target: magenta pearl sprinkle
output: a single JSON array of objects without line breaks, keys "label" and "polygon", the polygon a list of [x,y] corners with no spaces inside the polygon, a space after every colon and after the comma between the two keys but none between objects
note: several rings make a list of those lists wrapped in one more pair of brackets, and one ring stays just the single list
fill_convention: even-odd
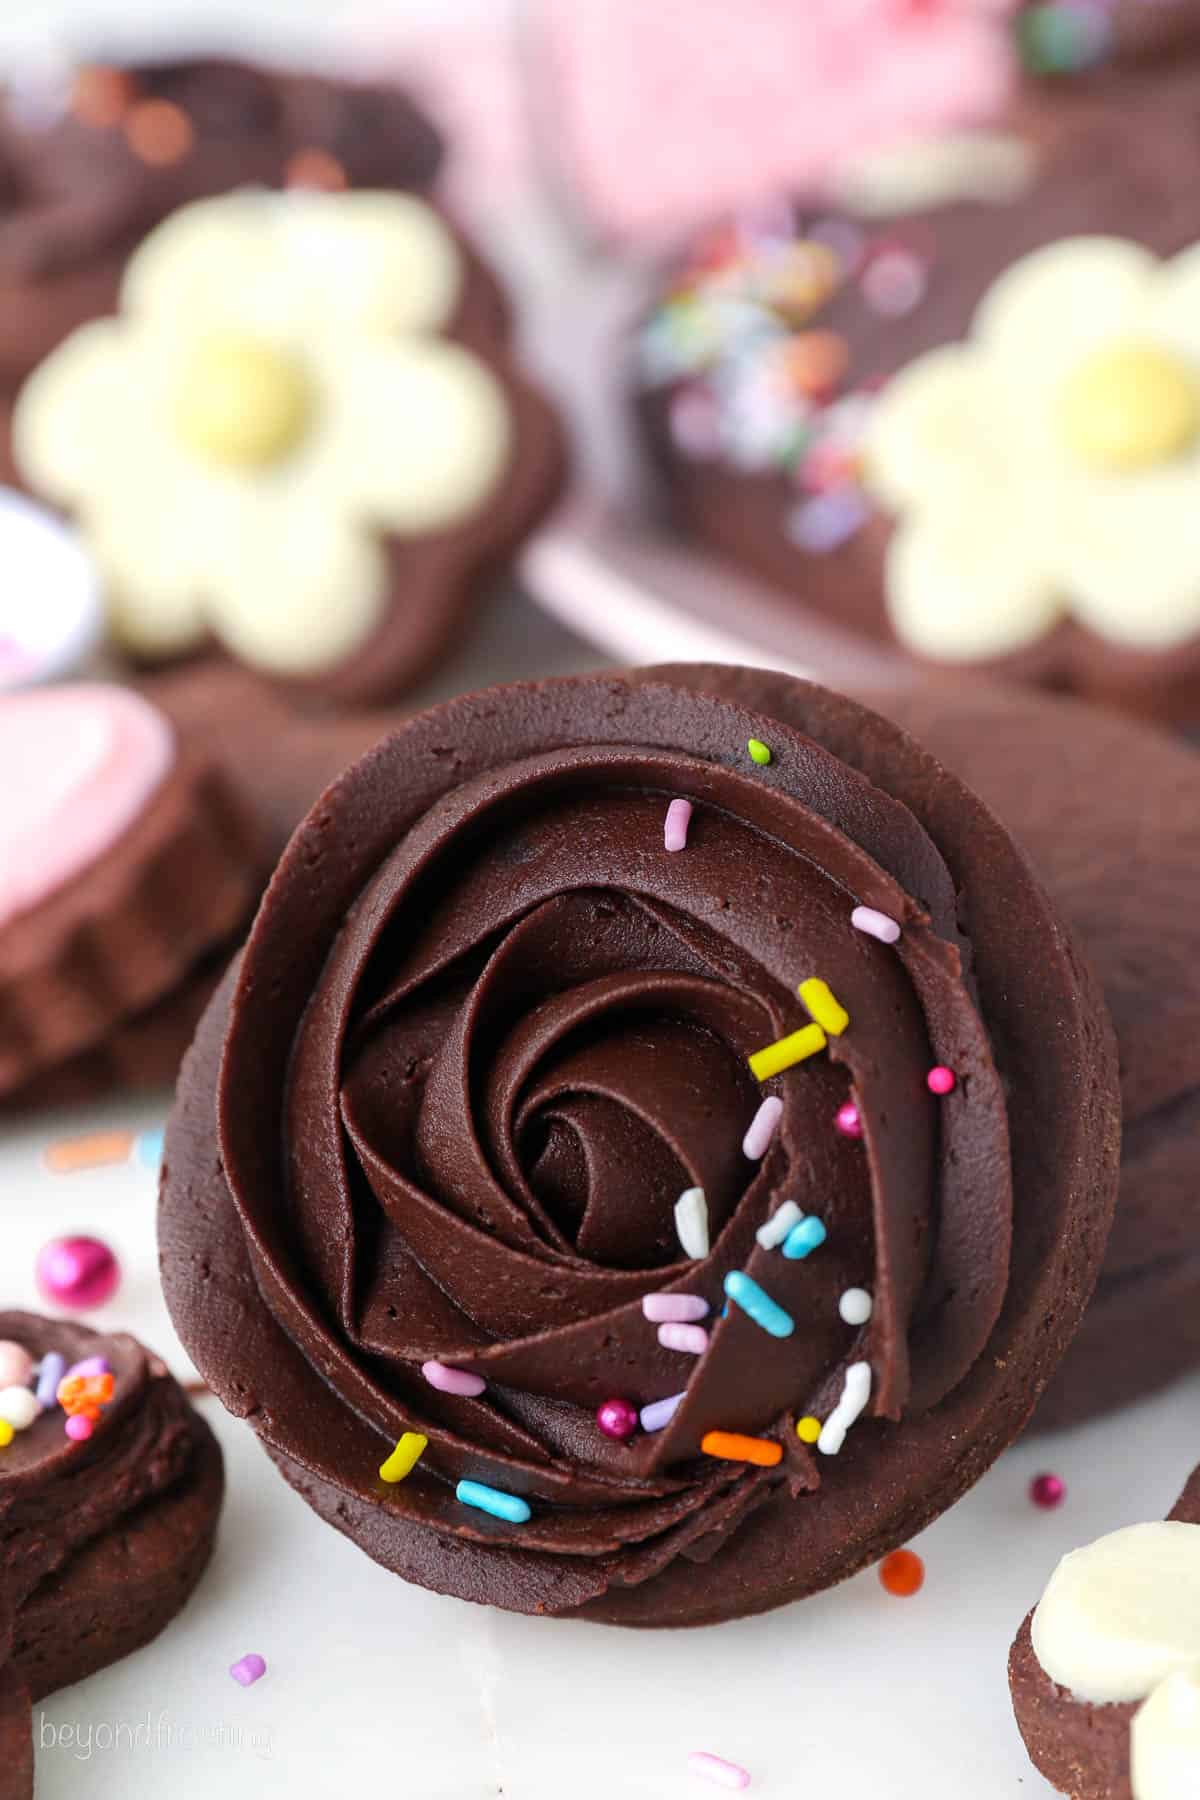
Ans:
[{"label": "magenta pearl sprinkle", "polygon": [[249,1687],[265,1676],[267,1666],[264,1657],[255,1653],[249,1653],[230,1666],[229,1674],[240,1686]]},{"label": "magenta pearl sprinkle", "polygon": [[952,1092],[958,1083],[954,1072],[943,1064],[931,1068],[926,1078],[927,1086],[932,1093],[939,1096],[945,1096]]},{"label": "magenta pearl sprinkle", "polygon": [[835,1126],[839,1133],[849,1138],[862,1138],[862,1122],[857,1106],[852,1102],[847,1102],[840,1107],[835,1117]]},{"label": "magenta pearl sprinkle", "polygon": [[65,1309],[83,1311],[102,1306],[113,1294],[120,1282],[120,1268],[114,1252],[100,1240],[83,1235],[51,1240],[38,1253],[34,1274],[40,1292],[49,1303]]},{"label": "magenta pearl sprinkle", "polygon": [[1030,1485],[1030,1499],[1035,1506],[1045,1510],[1052,1510],[1060,1506],[1066,1498],[1066,1485],[1062,1478],[1052,1473],[1043,1473],[1034,1478]]},{"label": "magenta pearl sprinkle", "polygon": [[74,1414],[67,1418],[64,1425],[64,1431],[66,1436],[73,1441],[80,1442],[85,1441],[93,1435],[94,1426],[92,1421],[82,1414]]},{"label": "magenta pearl sprinkle", "polygon": [[616,1441],[627,1441],[637,1429],[639,1418],[638,1410],[627,1399],[616,1397],[605,1401],[597,1410],[596,1419],[599,1430],[607,1437]]}]

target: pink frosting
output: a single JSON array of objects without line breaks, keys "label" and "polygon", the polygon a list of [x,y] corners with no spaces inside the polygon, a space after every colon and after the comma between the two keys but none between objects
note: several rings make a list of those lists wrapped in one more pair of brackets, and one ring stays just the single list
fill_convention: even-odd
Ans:
[{"label": "pink frosting", "polygon": [[1016,69],[1007,20],[1015,0],[542,0],[544,27],[557,90],[556,153],[562,155],[585,204],[602,232],[630,240],[677,233],[722,211],[782,187],[820,183],[844,156],[940,128],[985,121],[1001,112]]},{"label": "pink frosting", "polygon": [[0,697],[0,926],[43,901],[106,853],[134,823],[169,772],[175,755],[173,728],[159,711],[130,690],[99,684],[73,684]]}]

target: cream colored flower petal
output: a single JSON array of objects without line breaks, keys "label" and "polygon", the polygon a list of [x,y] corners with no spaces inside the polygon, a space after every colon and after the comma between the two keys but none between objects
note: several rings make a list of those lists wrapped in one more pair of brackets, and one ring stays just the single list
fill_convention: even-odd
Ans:
[{"label": "cream colored flower petal", "polygon": [[887,606],[892,625],[900,641],[918,655],[943,662],[968,663],[1011,654],[1037,641],[1054,626],[1063,611],[1057,592],[1037,558],[1037,549],[1004,505],[993,505],[987,495],[979,495],[975,507],[962,507],[950,517],[920,517],[902,524],[891,539],[885,569]]},{"label": "cream colored flower petal", "polygon": [[1072,611],[1084,624],[1103,637],[1136,650],[1162,653],[1200,635],[1200,462],[1195,458],[1169,470],[1152,471],[1140,479],[1092,481],[1064,494],[1055,558]]},{"label": "cream colored flower petal", "polygon": [[278,676],[306,676],[332,668],[363,647],[386,613],[391,585],[386,551],[374,534],[341,516],[332,503],[316,506],[280,498],[269,504],[260,496],[245,499],[238,529],[227,536],[214,568],[208,610],[215,630],[234,657]]},{"label": "cream colored flower petal", "polygon": [[970,345],[950,345],[921,356],[892,379],[884,389],[871,418],[864,449],[864,483],[875,499],[898,513],[910,507],[937,511],[954,506],[953,496],[965,482],[977,486],[989,475],[1002,475],[1007,439],[1005,413],[979,353]]},{"label": "cream colored flower petal", "polygon": [[459,298],[463,279],[462,258],[453,236],[434,209],[416,196],[387,192],[359,191],[336,195],[296,192],[281,197],[278,250],[298,272],[334,328],[388,335],[437,332],[448,322]]},{"label": "cream colored flower petal", "polygon": [[282,287],[281,276],[276,269],[277,251],[272,225],[280,195],[254,190],[242,190],[184,205],[151,232],[126,265],[120,301],[127,316],[158,321],[185,340],[190,331],[221,328],[242,319],[248,298],[265,284],[272,292]]},{"label": "cream colored flower petal", "polygon": [[20,392],[13,415],[13,453],[22,476],[37,493],[63,506],[82,500],[122,456],[131,394],[136,394],[137,382],[131,379],[132,347],[129,332],[120,321],[109,319],[88,323],[72,334],[32,373]]},{"label": "cream colored flower petal", "polygon": [[1200,364],[1200,246],[1195,246],[1162,266],[1148,296],[1148,302],[1140,321],[1144,334],[1153,341],[1166,342]]},{"label": "cream colored flower petal", "polygon": [[81,523],[88,546],[100,570],[112,634],[119,645],[138,656],[153,659],[173,656],[194,648],[205,636],[203,601],[205,582],[202,547],[191,536],[197,512],[196,497],[188,487],[173,493],[142,494],[134,486],[119,501],[110,495],[96,512],[83,511]]},{"label": "cream colored flower petal", "polygon": [[431,339],[349,350],[339,373],[328,381],[338,414],[330,423],[331,473],[356,512],[399,535],[414,536],[452,526],[474,513],[497,488],[513,452],[513,427],[508,399],[499,381],[481,361],[457,344]]},{"label": "cream colored flower petal", "polygon": [[1135,331],[1151,293],[1158,260],[1149,251],[1123,239],[1095,236],[1064,239],[1021,259],[999,277],[979,306],[972,327],[972,337],[982,346],[993,369],[1015,387],[1047,389],[1100,343]]}]

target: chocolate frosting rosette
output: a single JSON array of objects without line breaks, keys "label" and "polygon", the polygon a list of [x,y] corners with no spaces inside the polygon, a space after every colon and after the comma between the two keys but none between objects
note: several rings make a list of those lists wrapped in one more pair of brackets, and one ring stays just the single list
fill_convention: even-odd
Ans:
[{"label": "chocolate frosting rosette", "polygon": [[781,676],[695,666],[484,691],[413,719],[329,789],[290,843],[243,955],[212,1004],[185,1067],[164,1161],[160,1235],[166,1292],[178,1329],[207,1379],[314,1508],[390,1569],[437,1590],[506,1607],[636,1624],[700,1624],[777,1605],[838,1580],[911,1534],[960,1495],[1019,1430],[1081,1315],[1107,1238],[1117,1164],[1116,1068],[1111,1032],[1086,972],[1021,854],[982,804],[903,733],[853,702]]}]

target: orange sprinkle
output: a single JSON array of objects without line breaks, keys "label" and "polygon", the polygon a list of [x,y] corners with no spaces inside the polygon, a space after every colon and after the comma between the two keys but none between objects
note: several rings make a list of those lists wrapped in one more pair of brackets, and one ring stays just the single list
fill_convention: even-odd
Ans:
[{"label": "orange sprinkle", "polygon": [[179,161],[189,152],[194,143],[194,129],[188,115],[175,103],[162,99],[140,101],[129,110],[124,122],[125,133],[131,149],[143,161],[153,166],[167,166]]},{"label": "orange sprinkle", "polygon": [[782,1457],[782,1446],[777,1442],[738,1434],[719,1431],[710,1431],[702,1438],[701,1449],[705,1454],[725,1460],[748,1462],[763,1467],[770,1467],[779,1463]]},{"label": "orange sprinkle", "polygon": [[844,375],[849,363],[849,348],[845,339],[833,332],[825,330],[814,330],[799,333],[791,339],[786,352],[786,365],[790,379],[803,394],[817,397],[829,394]]},{"label": "orange sprinkle", "polygon": [[305,148],[292,155],[285,169],[285,185],[333,192],[346,190],[349,185],[347,174],[341,163],[328,151],[318,148]]},{"label": "orange sprinkle", "polygon": [[115,1387],[114,1376],[110,1373],[97,1376],[77,1376],[66,1378],[60,1382],[56,1394],[58,1403],[69,1416],[83,1416],[95,1423],[99,1420],[101,1407],[111,1402]]},{"label": "orange sprinkle", "polygon": [[70,105],[74,114],[82,123],[97,128],[109,128],[119,123],[133,103],[135,88],[132,78],[121,70],[100,65],[88,65],[80,68],[74,79]]},{"label": "orange sprinkle", "polygon": [[62,1141],[48,1146],[44,1153],[45,1166],[52,1172],[65,1173],[123,1163],[132,1155],[135,1139],[131,1131],[110,1131]]},{"label": "orange sprinkle", "polygon": [[908,1549],[900,1549],[888,1555],[879,1566],[879,1577],[882,1585],[887,1592],[896,1597],[911,1597],[921,1590],[925,1580],[925,1566],[920,1556]]}]

